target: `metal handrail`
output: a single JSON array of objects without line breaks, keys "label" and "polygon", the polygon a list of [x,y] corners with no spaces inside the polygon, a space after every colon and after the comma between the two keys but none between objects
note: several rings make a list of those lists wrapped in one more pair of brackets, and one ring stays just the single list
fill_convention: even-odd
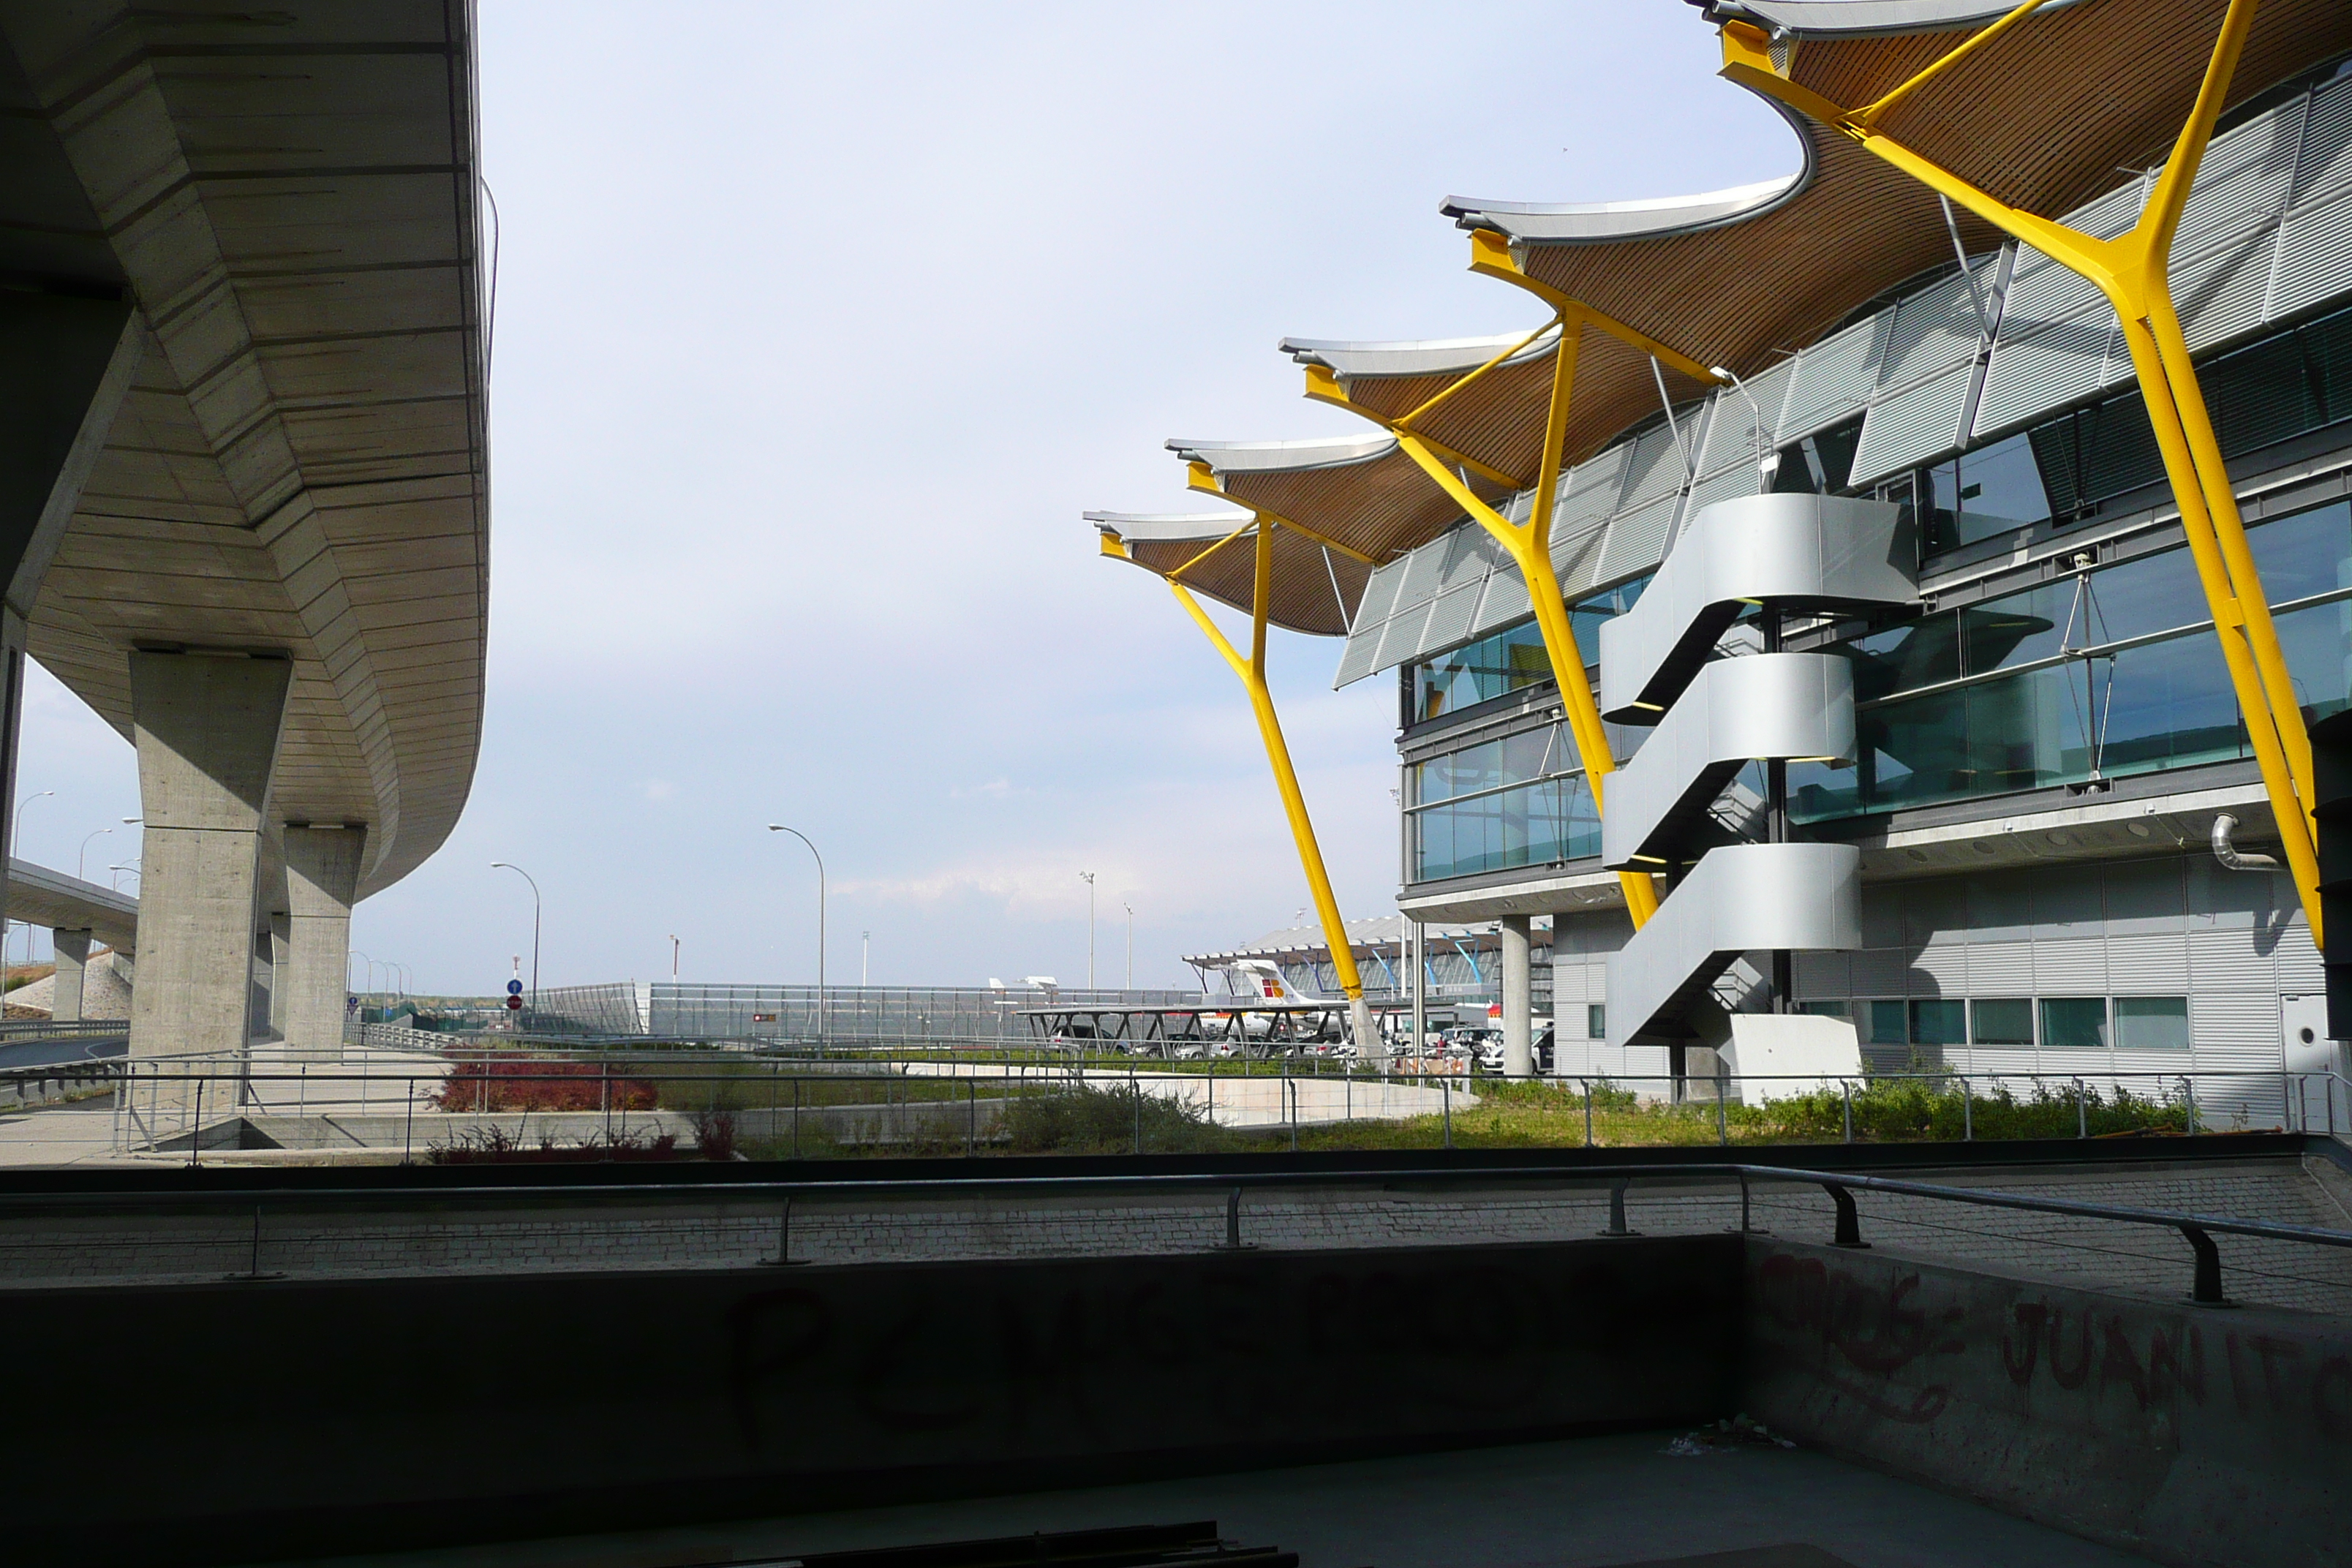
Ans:
[{"label": "metal handrail", "polygon": [[791,1200],[825,1194],[958,1194],[1015,1190],[1216,1190],[1226,1195],[1228,1247],[1241,1242],[1241,1195],[1249,1188],[1444,1183],[1607,1182],[1612,1216],[1604,1237],[1632,1237],[1623,1215],[1625,1193],[1638,1178],[1671,1178],[1683,1186],[1710,1176],[1738,1181],[1742,1203],[1741,1234],[1748,1233],[1749,1183],[1766,1181],[1819,1185],[1836,1205],[1832,1246],[1864,1249],[1854,1188],[1949,1202],[2162,1227],[2181,1233],[2195,1255],[2191,1300],[2200,1305],[2225,1305],[2216,1234],[2352,1249],[2352,1232],[2000,1193],[1871,1176],[1739,1163],[1662,1165],[1652,1163],[1498,1170],[1443,1166],[1243,1173],[1202,1173],[791,1179],[685,1183],[667,1186],[604,1183],[528,1188],[475,1185],[388,1188],[217,1188],[201,1192],[0,1194],[0,1207],[244,1208],[260,1209],[383,1204],[404,1200],[522,1202],[625,1197],[637,1203],[666,1198],[706,1203],[717,1196]]}]

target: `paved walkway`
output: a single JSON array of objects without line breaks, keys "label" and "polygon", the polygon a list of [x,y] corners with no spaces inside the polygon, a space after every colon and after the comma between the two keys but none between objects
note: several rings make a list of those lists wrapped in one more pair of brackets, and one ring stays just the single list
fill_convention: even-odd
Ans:
[{"label": "paved walkway", "polygon": [[[1601,1564],[1745,1568],[1846,1564],[1853,1568],[2132,1568],[2145,1561],[1932,1489],[1801,1449],[1740,1448],[1686,1458],[1665,1451],[1680,1432],[1661,1432],[1186,1478],[1129,1485],[433,1552],[331,1560],[340,1568],[585,1568],[593,1565],[784,1564],[804,1554],[1193,1520],[1213,1520],[1224,1538],[1295,1552],[1310,1568],[1443,1564],[1452,1568],[1595,1568]],[[1763,1554],[1793,1545],[1827,1554]]]},{"label": "paved walkway", "polygon": [[[1032,1076],[1066,1084],[1076,1079],[1099,1089],[1124,1090],[1131,1086],[1153,1096],[1196,1108],[1210,1121],[1225,1127],[1258,1127],[1376,1120],[1402,1120],[1462,1111],[1476,1102],[1475,1091],[1464,1083],[1438,1080],[1423,1085],[1337,1074],[1284,1077],[1279,1074],[1234,1076],[1089,1068],[1075,1070],[1047,1068]],[[1007,1071],[999,1065],[947,1061],[904,1063],[906,1075],[992,1079]]]}]

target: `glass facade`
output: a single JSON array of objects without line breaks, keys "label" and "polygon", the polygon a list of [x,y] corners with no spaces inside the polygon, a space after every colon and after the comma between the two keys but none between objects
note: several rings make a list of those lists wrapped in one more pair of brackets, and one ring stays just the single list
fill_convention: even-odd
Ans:
[{"label": "glass facade", "polygon": [[[1415,723],[1434,719],[1551,680],[1550,667],[1539,629],[1531,619],[1413,667],[1412,710]],[[1579,651],[1589,666],[1597,662],[1600,626],[1633,605],[1650,579],[1647,574],[1571,604],[1569,616]]]},{"label": "glass facade", "polygon": [[[1841,647],[1855,666],[1858,761],[1843,768],[1799,763],[1789,769],[1793,816],[1814,821],[2241,757],[2250,753],[2188,550],[2176,547],[1857,637]],[[2352,682],[2352,506],[2339,501],[2249,529],[2248,541],[2276,610],[2276,626],[2310,721],[2344,709]]]},{"label": "glass facade", "polygon": [[1432,880],[1510,867],[1549,863],[1593,855],[1600,851],[1600,822],[1566,727],[1556,724],[1493,740],[1416,764],[1409,770],[1408,826],[1413,880]]}]

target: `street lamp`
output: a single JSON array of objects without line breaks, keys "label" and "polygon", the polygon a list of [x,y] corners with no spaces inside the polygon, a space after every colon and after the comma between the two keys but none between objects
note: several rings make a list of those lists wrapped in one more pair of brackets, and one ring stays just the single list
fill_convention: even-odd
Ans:
[{"label": "street lamp", "polygon": [[824,1049],[827,1040],[825,970],[826,913],[825,871],[821,854],[804,833],[787,826],[768,824],[769,831],[787,832],[802,841],[810,850],[815,860],[819,880],[819,910],[820,921],[818,963],[817,1033],[820,1050]]},{"label": "street lamp", "polygon": [[519,866],[505,862],[493,862],[490,868],[504,868],[516,870],[530,886],[534,898],[534,924],[530,995],[530,1006],[534,1015],[538,1010],[538,1002],[541,899],[534,879]]},{"label": "street lamp", "polygon": [[107,868],[113,875],[110,879],[111,890],[120,891],[121,874],[127,870],[135,876],[140,875],[140,868],[132,863],[122,863],[111,864]]},{"label": "street lamp", "polygon": [[1127,937],[1127,970],[1126,989],[1133,991],[1133,956],[1134,914],[1131,903],[1123,903],[1128,923]]},{"label": "street lamp", "polygon": [[675,933],[668,936],[673,945],[673,979],[674,983],[678,979],[680,941]]},{"label": "street lamp", "polygon": [[95,837],[110,834],[112,829],[108,827],[97,830],[84,838],[78,853],[76,876],[78,880],[85,879],[86,851],[89,844]]},{"label": "street lamp", "polygon": [[1087,988],[1091,991],[1096,987],[1096,872],[1081,871],[1078,875],[1087,884],[1089,890],[1089,928]]}]

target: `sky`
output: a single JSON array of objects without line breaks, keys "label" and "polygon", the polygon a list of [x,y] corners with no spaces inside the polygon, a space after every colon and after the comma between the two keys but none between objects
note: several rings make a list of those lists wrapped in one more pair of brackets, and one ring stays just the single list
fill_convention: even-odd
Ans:
[{"label": "sky", "polygon": [[[1305,401],[1283,335],[1402,340],[1528,330],[1542,319],[1524,294],[1465,272],[1469,240],[1437,212],[1443,197],[1598,201],[1709,191],[1791,171],[1794,135],[1759,100],[1717,79],[1714,33],[1684,0],[1564,0],[1446,7],[1383,4],[644,5],[483,0],[478,17],[483,161],[500,225],[491,383],[492,563],[488,717],[469,807],[434,858],[354,912],[353,947],[424,993],[491,993],[531,950],[530,873],[542,893],[541,983],[668,979],[710,982],[813,983],[819,909],[812,856],[771,822],[803,830],[825,856],[828,983],[968,985],[1037,974],[1086,983],[1092,870],[1096,979],[1107,985],[1137,986],[1194,985],[1180,959],[1292,924],[1308,896],[1242,689],[1156,578],[1099,557],[1083,510],[1201,510],[1165,438],[1265,439],[1360,433],[1360,421]],[[1345,915],[1392,914],[1400,874],[1393,677],[1331,690],[1339,641],[1276,635],[1273,689]],[[39,671],[29,685],[18,785],[25,856],[104,882],[136,854],[137,780],[130,746]]]}]

